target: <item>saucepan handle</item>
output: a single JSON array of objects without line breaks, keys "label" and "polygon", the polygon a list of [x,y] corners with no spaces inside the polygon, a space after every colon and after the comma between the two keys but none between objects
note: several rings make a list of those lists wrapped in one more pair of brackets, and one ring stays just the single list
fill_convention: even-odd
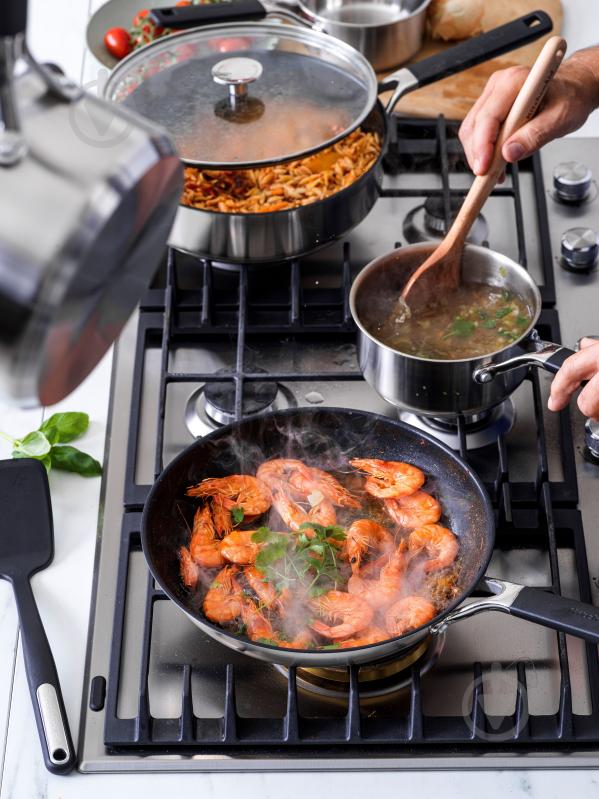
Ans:
[{"label": "saucepan handle", "polygon": [[161,27],[184,29],[206,25],[236,21],[260,20],[266,17],[268,10],[259,0],[237,0],[229,4],[229,2],[184,6],[177,6],[152,9],[150,15],[154,22]]},{"label": "saucepan handle", "polygon": [[475,382],[482,384],[492,381],[496,376],[524,366],[531,366],[541,368],[554,374],[558,372],[566,359],[575,354],[574,350],[555,343],[538,341],[534,340],[535,349],[530,352],[499,362],[486,364],[474,371],[473,378]]},{"label": "saucepan handle", "polygon": [[403,94],[462,71],[530,43],[552,31],[553,23],[548,14],[539,10],[449,48],[437,54],[421,60],[400,69],[386,77],[379,85],[379,91],[395,89],[394,93],[387,105],[390,112]]},{"label": "saucepan handle", "polygon": [[483,579],[483,587],[490,591],[492,595],[462,606],[451,612],[440,621],[431,627],[431,633],[442,633],[450,624],[484,611],[491,610],[501,611],[583,639],[595,644],[599,644],[599,609],[591,605],[540,590],[493,578],[487,577]]}]

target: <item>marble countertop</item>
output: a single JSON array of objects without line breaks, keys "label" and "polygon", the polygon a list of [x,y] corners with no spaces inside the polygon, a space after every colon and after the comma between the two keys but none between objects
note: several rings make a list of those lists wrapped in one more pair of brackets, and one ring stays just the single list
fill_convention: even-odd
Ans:
[{"label": "marble countertop", "polygon": [[[599,771],[536,771],[412,772],[307,773],[140,775],[82,775],[77,772],[66,778],[50,775],[44,768],[23,667],[16,614],[10,586],[0,581],[0,799],[103,799],[107,796],[155,799],[169,791],[186,795],[192,790],[204,799],[236,795],[266,799],[284,794],[289,799],[311,795],[357,799],[366,795],[389,796],[398,794],[429,796],[442,791],[445,798],[485,795],[485,799],[537,796],[546,799],[562,799],[566,793],[585,797],[599,795]],[[73,736],[77,741],[100,489],[100,481],[57,472],[50,475],[55,527],[55,560],[49,568],[33,578],[34,590],[57,665]],[[52,0],[30,0],[29,43],[37,58],[60,63],[67,73],[91,89],[107,73],[84,48],[86,19],[101,4],[101,0]],[[0,429],[16,436],[36,428],[45,416],[57,410],[87,411],[93,421],[81,447],[101,460],[103,455],[112,356],[108,355],[79,389],[65,401],[51,410],[20,411],[0,405]],[[597,9],[593,0],[565,0],[565,32],[570,51],[597,42]],[[599,136],[599,113],[594,113],[578,135]],[[10,456],[9,446],[0,441],[0,458]]]}]

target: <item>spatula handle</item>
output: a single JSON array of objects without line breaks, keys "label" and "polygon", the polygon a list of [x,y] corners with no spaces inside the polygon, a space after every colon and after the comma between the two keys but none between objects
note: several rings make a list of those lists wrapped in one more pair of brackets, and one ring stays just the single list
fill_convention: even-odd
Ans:
[{"label": "spatula handle", "polygon": [[53,657],[28,579],[13,579],[13,585],[19,617],[22,649],[29,688],[46,767],[51,772],[57,774],[66,774],[72,770],[76,762],[76,756],[72,742],[61,690]]},{"label": "spatula handle", "polygon": [[491,164],[485,175],[476,177],[455,220],[449,235],[453,241],[459,239],[464,241],[473,223],[497,182],[506,164],[502,154],[503,145],[513,134],[535,115],[544,97],[550,82],[560,65],[566,52],[567,42],[559,36],[553,36],[545,44],[530,71],[499,132]]}]

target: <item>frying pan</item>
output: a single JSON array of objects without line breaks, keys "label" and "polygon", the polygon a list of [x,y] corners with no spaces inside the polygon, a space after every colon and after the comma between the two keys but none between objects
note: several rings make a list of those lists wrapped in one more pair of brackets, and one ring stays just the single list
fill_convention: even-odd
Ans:
[{"label": "frying pan", "polygon": [[[311,86],[322,70],[331,71],[328,61],[335,52],[335,61],[345,66],[364,89],[365,101],[338,138],[360,125],[364,131],[377,133],[382,143],[381,155],[360,178],[342,190],[326,198],[284,210],[255,213],[232,213],[180,205],[168,242],[173,248],[193,255],[231,263],[273,263],[305,255],[331,243],[363,221],[379,197],[383,175],[383,157],[387,148],[388,117],[402,95],[529,43],[548,33],[552,27],[550,16],[538,10],[394,72],[378,84],[378,92],[392,90],[385,109],[377,96],[377,77],[367,61],[354,49],[321,32],[278,23],[241,22],[206,26],[176,33],[143,47],[120,62],[105,85],[104,98],[123,103],[172,130],[178,128],[198,130],[194,104],[189,103],[186,80],[192,85],[211,86],[215,54],[237,41],[237,50],[227,53],[274,65],[282,53],[287,63],[291,55],[305,59],[313,79],[304,81]],[[176,8],[177,25],[219,22],[238,14],[247,1],[242,2]],[[186,155],[190,140],[197,145],[197,136],[181,137],[180,151],[185,165],[207,169],[236,169],[265,164],[264,159],[232,160],[222,152],[217,160]],[[281,80],[280,90],[291,104],[297,104],[297,93],[303,84],[294,71],[292,80]],[[246,154],[251,152],[251,124],[245,123],[231,141],[243,141]],[[210,56],[180,59],[180,53],[210,45]],[[279,75],[272,65],[255,84],[255,97],[263,97],[265,74]],[[179,91],[167,90],[154,96],[152,86],[170,80]],[[143,74],[149,76],[150,91],[144,82],[129,94],[127,87],[134,86]],[[302,157],[320,148],[311,146],[292,157]],[[206,119],[214,115],[212,104],[204,104]],[[288,160],[289,154],[266,159],[272,163]],[[154,65],[169,64],[157,76],[152,72]],[[281,40],[280,50],[270,51]]]},{"label": "frying pan", "polygon": [[[142,548],[156,583],[193,623],[223,645],[261,660],[288,665],[327,666],[374,662],[406,651],[430,634],[438,634],[453,622],[485,610],[499,610],[599,643],[599,612],[593,606],[484,575],[494,546],[494,513],[479,479],[459,456],[432,437],[404,423],[366,412],[330,408],[308,409],[303,408],[254,416],[227,426],[193,443],[166,467],[152,487],[142,516]],[[371,457],[408,462],[421,468],[427,475],[426,488],[440,500],[444,514],[441,520],[459,537],[461,563],[457,596],[430,623],[404,635],[364,647],[327,651],[286,650],[240,638],[208,621],[203,614],[199,597],[185,589],[179,574],[179,547],[188,543],[189,531],[184,516],[191,520],[195,505],[186,506],[185,489],[204,478],[238,473],[254,473],[263,460],[281,458],[302,458],[306,463],[324,468],[346,463],[351,457]],[[492,595],[461,604],[478,586]]]}]

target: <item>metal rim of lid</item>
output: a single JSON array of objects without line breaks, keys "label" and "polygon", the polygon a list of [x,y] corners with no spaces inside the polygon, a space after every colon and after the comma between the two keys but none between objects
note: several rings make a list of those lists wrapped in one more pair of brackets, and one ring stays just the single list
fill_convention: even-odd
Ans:
[{"label": "metal rim of lid", "polygon": [[[349,29],[366,29],[375,30],[378,28],[383,28],[391,24],[402,21],[407,21],[416,16],[424,12],[433,0],[422,0],[415,9],[402,16],[398,14],[394,19],[384,23],[378,22],[352,22],[335,20],[335,25],[341,25]],[[300,5],[304,14],[314,23],[321,25],[323,29],[332,21],[320,13],[314,11],[300,1]],[[393,3],[401,10],[401,2]]]},{"label": "metal rim of lid", "polygon": [[[113,99],[115,91],[132,65],[142,65],[154,55],[178,46],[182,43],[199,37],[208,39],[226,35],[230,37],[257,35],[283,36],[292,41],[319,47],[328,56],[337,56],[337,62],[330,59],[325,60],[340,67],[342,62],[353,62],[364,78],[365,101],[361,112],[339,133],[314,146],[268,159],[233,162],[203,161],[179,156],[186,165],[208,169],[246,169],[279,164],[306,157],[334,144],[347,136],[363,122],[374,107],[378,94],[378,84],[376,74],[369,62],[359,51],[331,35],[312,29],[287,26],[274,22],[267,23],[241,22],[220,24],[185,30],[162,37],[129,54],[114,69],[107,80],[102,94],[103,98],[112,102],[118,102]],[[211,74],[206,78],[212,80]]]}]

